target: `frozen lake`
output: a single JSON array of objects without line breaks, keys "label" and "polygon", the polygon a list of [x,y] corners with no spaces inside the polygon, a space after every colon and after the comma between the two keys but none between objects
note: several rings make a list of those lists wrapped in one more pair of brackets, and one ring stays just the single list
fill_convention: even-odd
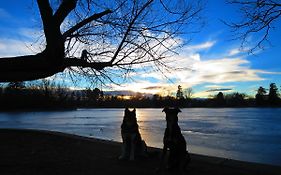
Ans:
[{"label": "frozen lake", "polygon": [[[189,151],[193,153],[234,159],[255,162],[277,165],[281,166],[281,108],[187,108],[182,110],[179,114],[179,124],[183,134],[187,141]],[[52,130],[90,137],[93,137],[117,141],[121,141],[120,128],[123,116],[124,109],[79,109],[75,111],[21,112],[0,112],[0,128],[22,128]],[[165,115],[161,109],[145,108],[147,109],[137,109],[137,116],[141,134],[147,145],[162,148],[162,140],[165,127]]]}]

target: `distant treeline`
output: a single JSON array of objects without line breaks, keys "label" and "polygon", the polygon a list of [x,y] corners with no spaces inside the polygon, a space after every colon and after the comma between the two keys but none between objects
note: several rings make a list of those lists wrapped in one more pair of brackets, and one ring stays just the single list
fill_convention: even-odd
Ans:
[{"label": "distant treeline", "polygon": [[191,98],[191,96],[184,95],[180,86],[175,96],[166,96],[164,97],[156,94],[149,97],[142,94],[138,94],[130,97],[119,95],[105,95],[99,88],[80,90],[72,90],[53,83],[47,80],[45,80],[39,83],[26,85],[24,82],[12,82],[7,85],[0,87],[0,110],[50,110],[55,109],[59,110],[81,108],[120,108],[128,107],[145,108],[156,108],[168,106],[189,107],[281,107],[281,101],[277,86],[271,82],[268,93],[265,88],[261,87],[260,86],[255,97],[250,97],[247,95],[239,92],[224,94],[221,92],[214,96],[206,99]]}]

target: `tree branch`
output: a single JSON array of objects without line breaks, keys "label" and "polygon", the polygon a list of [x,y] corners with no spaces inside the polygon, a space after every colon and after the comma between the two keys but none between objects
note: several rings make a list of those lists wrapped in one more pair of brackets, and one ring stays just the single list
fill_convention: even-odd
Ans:
[{"label": "tree branch", "polygon": [[54,17],[56,21],[56,23],[60,25],[71,11],[76,7],[77,1],[78,0],[63,0],[57,11],[55,12]]},{"label": "tree branch", "polygon": [[228,2],[231,4],[236,4],[241,6],[240,10],[244,16],[243,17],[240,22],[236,22],[232,23],[222,22],[232,28],[232,30],[234,33],[234,39],[241,39],[241,47],[243,47],[247,44],[247,40],[249,36],[254,35],[258,37],[257,41],[255,41],[255,45],[250,47],[249,52],[253,52],[255,50],[259,48],[263,49],[263,44],[266,42],[270,44],[269,40],[269,36],[270,32],[274,25],[274,22],[278,20],[281,16],[281,3],[272,1],[262,0],[243,1],[241,0],[232,0]]},{"label": "tree branch", "polygon": [[47,37],[51,35],[51,23],[53,23],[53,11],[50,5],[48,0],[37,0],[37,2],[40,13],[43,25],[44,31],[46,38],[47,39],[49,38]]},{"label": "tree branch", "polygon": [[84,60],[82,60],[79,58],[65,58],[64,63],[64,67],[70,67],[72,66],[86,68],[92,68],[96,70],[101,70],[105,68],[106,67],[110,67],[114,66],[110,63],[112,62],[88,62]]},{"label": "tree branch", "polygon": [[148,2],[144,4],[142,8],[140,9],[138,13],[136,13],[136,14],[132,20],[129,24],[125,33],[115,53],[110,62],[113,63],[117,57],[119,53],[122,48],[122,47],[128,36],[131,31],[132,28],[135,23],[135,22],[141,14],[153,1],[154,0],[149,0]]},{"label": "tree branch", "polygon": [[102,11],[104,12],[94,14],[91,16],[85,19],[78,23],[74,26],[68,30],[63,34],[63,37],[66,38],[79,29],[85,25],[89,23],[94,20],[96,20],[110,13],[112,13],[112,11],[108,9],[109,10]]}]

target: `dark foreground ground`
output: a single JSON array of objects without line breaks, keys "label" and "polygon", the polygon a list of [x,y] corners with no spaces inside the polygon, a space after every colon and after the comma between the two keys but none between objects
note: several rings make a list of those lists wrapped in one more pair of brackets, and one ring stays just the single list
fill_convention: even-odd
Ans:
[{"label": "dark foreground ground", "polygon": [[[149,158],[133,161],[119,161],[118,157],[120,153],[121,147],[120,143],[87,138],[83,137],[60,133],[56,132],[28,130],[0,129],[0,175],[9,175],[20,174],[33,175],[48,174],[52,175],[59,174],[64,174],[69,175],[74,174],[85,175],[89,174],[94,175],[100,174],[105,175],[116,175],[114,174],[131,175],[160,174],[176,174],[164,171],[158,172],[155,171],[159,164],[159,159],[160,149],[150,148],[149,151],[153,153]],[[249,175],[281,175],[281,167],[242,162],[198,155],[191,155],[192,160],[186,173],[192,175]]]}]

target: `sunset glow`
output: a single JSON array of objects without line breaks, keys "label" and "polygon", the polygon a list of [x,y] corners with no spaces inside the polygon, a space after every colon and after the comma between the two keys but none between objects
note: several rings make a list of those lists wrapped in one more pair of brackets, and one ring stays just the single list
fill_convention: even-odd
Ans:
[{"label": "sunset glow", "polygon": [[[135,72],[130,73],[126,79],[118,77],[111,77],[114,81],[118,82],[119,86],[110,82],[106,82],[106,86],[96,85],[99,88],[103,90],[117,91],[121,90],[152,94],[168,95],[175,94],[178,85],[182,85],[183,89],[189,88],[193,88],[193,97],[205,97],[217,93],[212,87],[220,87],[216,89],[227,89],[232,88],[226,92],[239,92],[254,95],[259,86],[267,87],[271,83],[281,84],[281,80],[280,76],[281,72],[280,63],[281,65],[280,53],[281,45],[279,44],[280,28],[277,28],[270,33],[271,45],[266,46],[264,50],[260,49],[252,54],[242,49],[240,41],[236,40],[231,40],[231,33],[229,28],[219,20],[227,20],[232,21],[238,16],[232,6],[225,4],[223,0],[207,2],[206,19],[209,23],[197,33],[193,35],[191,41],[189,36],[183,35],[178,37],[178,44],[188,43],[176,51],[177,53],[166,60],[166,64],[173,69],[157,71],[152,65],[144,65],[141,70],[138,66]],[[25,8],[12,8],[14,3],[5,2],[1,2],[0,13],[0,56],[14,56],[26,54],[33,54],[42,50],[43,46],[34,45],[34,41],[42,31],[39,26],[30,25],[35,21],[33,13],[29,13],[36,8],[29,10]],[[83,79],[75,85],[69,77],[61,77],[57,75],[51,78],[58,82],[63,82],[69,87],[73,89],[81,89],[95,86]],[[20,6],[27,7],[30,1],[19,1]],[[247,43],[250,48],[257,38],[253,38]],[[166,45],[173,44],[168,39]],[[281,26],[278,22],[274,25]],[[218,11],[217,9],[223,9]]]}]

